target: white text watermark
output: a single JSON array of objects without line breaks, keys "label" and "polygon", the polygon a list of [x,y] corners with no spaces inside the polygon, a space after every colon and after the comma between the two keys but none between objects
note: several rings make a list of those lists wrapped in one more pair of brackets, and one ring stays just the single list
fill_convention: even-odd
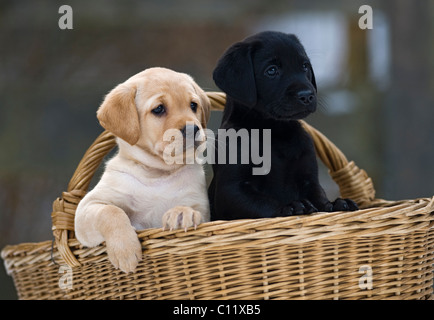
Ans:
[{"label": "white text watermark", "polygon": [[[170,143],[165,148],[163,154],[163,158],[166,164],[192,164],[196,163],[201,164],[253,164],[252,175],[265,175],[269,173],[271,168],[271,129],[241,129],[237,130],[233,129],[218,129],[217,138],[212,130],[208,129],[204,129],[194,133],[194,124],[187,121],[185,137],[178,129],[170,129],[165,132],[163,136],[163,140]],[[200,143],[197,148],[193,148],[198,141]]]}]

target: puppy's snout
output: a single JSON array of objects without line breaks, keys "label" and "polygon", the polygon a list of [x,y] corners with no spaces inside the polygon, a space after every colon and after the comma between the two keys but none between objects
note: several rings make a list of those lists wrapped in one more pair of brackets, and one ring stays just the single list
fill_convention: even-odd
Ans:
[{"label": "puppy's snout", "polygon": [[195,138],[197,133],[200,129],[197,125],[193,124],[188,124],[179,130],[181,131],[181,132],[184,138],[186,138],[188,134],[188,136],[193,138],[193,139]]},{"label": "puppy's snout", "polygon": [[310,103],[314,102],[315,98],[314,92],[311,90],[302,90],[297,93],[297,98],[302,104],[307,105],[312,104]]},{"label": "puppy's snout", "polygon": [[201,139],[199,137],[199,141],[198,138],[197,134],[200,130],[200,128],[198,125],[194,124],[187,124],[187,125],[180,129],[184,139],[184,148],[185,150],[198,147],[201,143]]}]

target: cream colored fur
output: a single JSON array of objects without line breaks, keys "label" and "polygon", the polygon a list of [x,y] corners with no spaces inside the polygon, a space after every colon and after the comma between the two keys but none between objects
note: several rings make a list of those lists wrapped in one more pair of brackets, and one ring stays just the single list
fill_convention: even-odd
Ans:
[{"label": "cream colored fur", "polygon": [[[134,271],[138,263],[142,258],[142,249],[135,230],[150,228],[162,228],[170,229],[195,227],[202,222],[209,221],[209,208],[204,171],[200,164],[167,164],[163,159],[164,148],[171,142],[163,141],[163,133],[169,129],[181,129],[187,121],[194,122],[202,131],[209,118],[210,103],[206,95],[190,76],[162,68],[151,68],[137,74],[115,88],[108,94],[97,112],[97,116],[102,126],[116,135],[119,149],[118,153],[107,162],[105,170],[98,184],[80,202],[76,211],[75,224],[76,237],[84,246],[93,247],[105,241],[109,258],[115,267],[127,272]],[[165,114],[158,116],[151,111],[162,104],[165,109]],[[197,103],[198,107],[195,113],[191,108],[191,102]]]}]

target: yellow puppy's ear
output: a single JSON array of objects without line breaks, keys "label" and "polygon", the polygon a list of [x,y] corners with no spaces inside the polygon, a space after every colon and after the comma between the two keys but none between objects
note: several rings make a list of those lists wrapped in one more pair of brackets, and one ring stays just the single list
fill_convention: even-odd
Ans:
[{"label": "yellow puppy's ear", "polygon": [[136,86],[134,85],[123,83],[114,88],[111,92],[108,93],[97,112],[97,117],[102,127],[111,132],[115,135],[132,145],[136,144],[140,136],[140,126],[138,113],[135,102],[136,90]]},{"label": "yellow puppy's ear", "polygon": [[204,92],[201,97],[202,101],[203,109],[202,111],[201,124],[203,128],[206,128],[210,117],[211,107],[211,103],[208,97]]},{"label": "yellow puppy's ear", "polygon": [[199,87],[195,82],[194,84],[195,90],[198,95],[199,95],[201,102],[202,109],[200,122],[201,121],[202,128],[206,128],[210,117],[211,107],[211,103],[208,97],[201,87]]}]

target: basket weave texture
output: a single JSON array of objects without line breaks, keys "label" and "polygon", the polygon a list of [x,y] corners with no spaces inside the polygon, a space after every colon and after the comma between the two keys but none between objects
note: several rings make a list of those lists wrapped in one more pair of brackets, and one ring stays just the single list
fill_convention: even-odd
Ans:
[{"label": "basket weave texture", "polygon": [[[104,244],[93,248],[85,248],[74,238],[74,216],[77,205],[86,193],[93,176],[105,157],[116,145],[115,138],[110,132],[104,131],[88,149],[78,166],[65,192],[53,204],[52,216],[54,240],[37,243],[25,243],[6,247],[1,251],[7,271],[13,278],[20,299],[433,299],[434,225],[434,197],[399,201],[376,199],[372,180],[323,135],[303,121],[302,123],[313,139],[318,156],[329,169],[330,175],[340,188],[341,197],[354,199],[362,210],[351,212],[316,213],[311,215],[279,218],[208,222],[200,225],[197,229],[166,231],[159,229],[149,229],[137,232],[142,245],[144,257],[135,273],[126,274],[114,268],[109,261]],[[214,110],[224,109],[225,94],[208,92]]]}]

